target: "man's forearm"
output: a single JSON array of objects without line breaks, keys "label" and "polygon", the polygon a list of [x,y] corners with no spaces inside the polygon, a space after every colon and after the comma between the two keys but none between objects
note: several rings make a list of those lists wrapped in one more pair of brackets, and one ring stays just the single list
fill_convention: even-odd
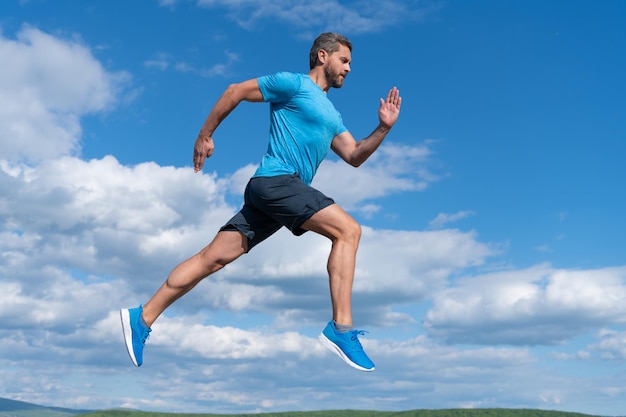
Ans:
[{"label": "man's forearm", "polygon": [[352,166],[359,166],[364,162],[375,152],[391,129],[391,128],[380,123],[369,136],[357,142],[357,143],[353,157]]},{"label": "man's forearm", "polygon": [[237,106],[241,100],[235,99],[232,86],[229,87],[218,100],[207,117],[200,131],[200,135],[212,137],[214,132],[221,123]]}]

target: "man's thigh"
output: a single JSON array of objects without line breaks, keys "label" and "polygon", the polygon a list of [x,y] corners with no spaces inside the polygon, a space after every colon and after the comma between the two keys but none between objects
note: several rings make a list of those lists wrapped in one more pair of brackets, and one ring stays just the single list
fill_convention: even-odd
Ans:
[{"label": "man's thigh", "polygon": [[356,221],[337,204],[333,204],[317,212],[301,225],[303,229],[312,231],[325,236],[331,239],[334,239],[342,235],[353,232],[360,233],[360,227]]}]

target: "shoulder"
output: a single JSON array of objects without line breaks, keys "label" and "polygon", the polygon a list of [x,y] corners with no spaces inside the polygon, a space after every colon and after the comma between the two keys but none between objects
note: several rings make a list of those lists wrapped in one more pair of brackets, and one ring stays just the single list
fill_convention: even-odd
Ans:
[{"label": "shoulder", "polygon": [[299,87],[302,83],[303,78],[302,76],[303,74],[288,72],[283,71],[268,75],[262,76],[258,78],[259,85],[262,85],[267,88],[270,88],[278,86],[280,87],[291,86],[295,86]]}]

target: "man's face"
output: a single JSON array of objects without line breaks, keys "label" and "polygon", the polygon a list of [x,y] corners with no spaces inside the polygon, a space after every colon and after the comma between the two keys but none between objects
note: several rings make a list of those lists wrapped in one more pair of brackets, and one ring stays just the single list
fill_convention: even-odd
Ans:
[{"label": "man's face", "polygon": [[340,44],[339,46],[339,50],[331,54],[324,66],[324,72],[327,82],[330,87],[339,88],[343,86],[344,79],[350,71],[351,53],[349,48]]}]

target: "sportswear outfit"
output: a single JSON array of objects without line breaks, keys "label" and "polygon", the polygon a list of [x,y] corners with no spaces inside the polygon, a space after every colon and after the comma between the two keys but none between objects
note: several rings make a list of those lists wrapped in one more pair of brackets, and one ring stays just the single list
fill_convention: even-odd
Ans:
[{"label": "sportswear outfit", "polygon": [[258,168],[249,182],[244,193],[244,207],[220,230],[238,230],[248,238],[249,250],[285,225],[295,235],[303,234],[302,224],[318,211],[334,203],[332,199],[311,187],[310,184],[319,166],[329,151],[332,140],[335,136],[347,130],[343,123],[341,116],[325,93],[307,74],[282,72],[258,78],[258,84],[265,101],[270,103],[270,127],[268,148]]},{"label": "sportswear outfit", "polygon": [[[222,227],[220,231],[238,231],[248,238],[248,251],[284,226],[297,236],[306,232],[301,225],[320,210],[333,204],[333,200],[310,186],[317,169],[329,151],[333,138],[347,130],[343,123],[341,116],[325,93],[307,74],[286,72],[281,72],[257,78],[264,101],[270,103],[270,124],[268,148],[258,168],[246,186],[243,208]],[[349,364],[359,369],[369,371],[374,369],[374,365],[363,351],[357,337],[362,331],[337,332],[332,320],[320,335],[320,340]],[[127,331],[133,324],[130,311],[139,309],[122,310],[122,320],[129,353],[136,367],[141,365],[142,352],[149,330],[140,328],[135,332]],[[135,318],[136,325],[144,325]]]}]

